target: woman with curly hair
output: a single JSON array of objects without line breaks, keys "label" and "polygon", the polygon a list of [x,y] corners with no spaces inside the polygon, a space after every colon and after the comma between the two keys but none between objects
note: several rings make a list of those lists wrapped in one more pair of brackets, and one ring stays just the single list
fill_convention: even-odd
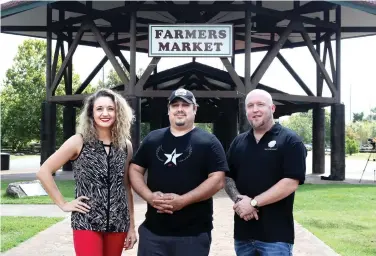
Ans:
[{"label": "woman with curly hair", "polygon": [[[128,172],[129,162],[133,154],[132,146],[130,142],[130,130],[133,119],[132,110],[124,98],[120,95],[108,89],[101,89],[86,99],[85,103],[79,118],[78,133],[69,138],[59,149],[44,162],[37,176],[53,201],[65,212],[71,212],[71,226],[73,230],[73,239],[76,255],[81,256],[120,256],[123,249],[132,249],[137,240],[135,230],[133,196],[129,180]],[[52,174],[62,167],[67,161],[71,161],[75,183],[75,200],[69,202],[65,201],[54,180]]]}]

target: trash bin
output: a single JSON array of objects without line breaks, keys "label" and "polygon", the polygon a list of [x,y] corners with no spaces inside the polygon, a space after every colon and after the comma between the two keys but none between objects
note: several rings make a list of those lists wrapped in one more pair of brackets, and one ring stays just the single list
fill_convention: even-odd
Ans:
[{"label": "trash bin", "polygon": [[10,155],[9,153],[5,153],[1,152],[1,170],[9,170],[10,160]]}]

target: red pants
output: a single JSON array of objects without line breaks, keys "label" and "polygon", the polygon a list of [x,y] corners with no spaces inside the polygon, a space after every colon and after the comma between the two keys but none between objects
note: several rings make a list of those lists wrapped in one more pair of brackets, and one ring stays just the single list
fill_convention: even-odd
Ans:
[{"label": "red pants", "polygon": [[89,230],[73,230],[73,239],[75,251],[77,256],[120,256],[124,247],[124,244],[127,234],[126,232],[111,233],[91,231]]}]

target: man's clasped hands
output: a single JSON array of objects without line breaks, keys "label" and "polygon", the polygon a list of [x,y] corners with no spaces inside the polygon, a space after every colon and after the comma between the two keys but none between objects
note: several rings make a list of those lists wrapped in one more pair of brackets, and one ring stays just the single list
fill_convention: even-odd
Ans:
[{"label": "man's clasped hands", "polygon": [[[148,200],[148,203],[157,210],[158,213],[162,213],[173,214],[173,212],[178,211],[185,207],[187,205],[187,201],[185,197],[174,193],[164,193],[157,191],[158,192],[153,192]],[[250,203],[252,199],[245,195],[238,195],[236,202],[233,207],[234,211],[238,214],[240,218],[244,219],[246,221],[253,219],[259,220],[258,213],[258,209],[254,208]]]}]

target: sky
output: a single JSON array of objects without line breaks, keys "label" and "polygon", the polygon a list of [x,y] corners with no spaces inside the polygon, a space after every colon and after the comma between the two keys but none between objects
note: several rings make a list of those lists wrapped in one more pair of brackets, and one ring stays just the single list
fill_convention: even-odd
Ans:
[{"label": "sky", "polygon": [[[345,104],[346,112],[346,123],[350,120],[351,113],[364,111],[366,116],[372,107],[376,107],[376,36],[367,37],[342,40],[342,44],[341,63],[342,67],[341,74],[342,87],[341,94],[341,101]],[[307,47],[301,47],[299,48],[282,50],[282,54],[314,94],[316,91],[316,68],[315,63]],[[278,89],[287,93],[298,95],[306,95],[294,79],[279,61],[275,59],[260,82],[270,87]],[[94,68],[104,56],[104,51],[100,48],[96,48],[84,46],[78,46],[73,59],[73,65],[75,72],[79,74],[81,81],[84,81]],[[0,33],[0,81],[2,82],[5,78],[6,70],[12,67],[14,57],[16,56],[18,47],[27,37],[11,35]],[[191,62],[191,58],[162,58],[158,65],[158,72],[186,63]],[[151,59],[146,54],[138,53],[136,57],[136,70],[147,67]],[[218,58],[197,58],[196,61],[217,68],[225,70],[221,62]],[[244,54],[236,55],[235,70],[239,75],[244,76]],[[251,72],[253,72],[264,56],[265,52],[260,53],[252,53],[251,58]],[[98,80],[102,78],[104,70],[105,78],[107,73],[112,67],[108,61],[103,70],[101,70],[91,83],[96,85]],[[330,92],[325,82],[324,83],[323,96],[331,97]],[[129,52],[123,50],[123,54],[129,62]],[[327,65],[328,74],[331,74],[329,65]],[[335,54],[335,45],[333,41],[333,51]],[[55,41],[52,42],[54,47]],[[321,45],[321,49],[325,48]]]}]

